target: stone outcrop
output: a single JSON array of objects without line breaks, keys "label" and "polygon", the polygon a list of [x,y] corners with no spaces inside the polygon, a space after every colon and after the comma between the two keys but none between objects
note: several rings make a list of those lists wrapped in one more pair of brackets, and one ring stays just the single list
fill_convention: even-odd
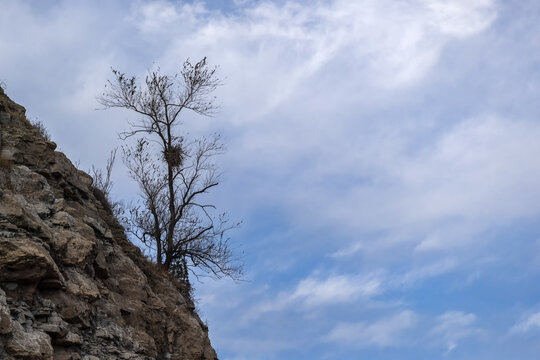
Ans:
[{"label": "stone outcrop", "polygon": [[0,87],[0,359],[72,359],[87,360],[110,359],[177,359],[216,360],[217,356],[210,344],[207,327],[202,323],[191,300],[182,295],[182,286],[145,259],[140,250],[128,241],[121,226],[113,216],[97,190],[93,188],[90,176],[74,167],[64,154],[55,151],[56,144],[43,138],[25,117],[25,109],[11,101]]}]

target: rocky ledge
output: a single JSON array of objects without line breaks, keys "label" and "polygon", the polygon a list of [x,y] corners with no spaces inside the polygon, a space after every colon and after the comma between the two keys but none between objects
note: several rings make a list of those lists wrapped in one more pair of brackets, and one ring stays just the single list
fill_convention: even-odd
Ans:
[{"label": "rocky ledge", "polygon": [[73,359],[87,360],[110,359],[179,359],[216,360],[217,356],[210,344],[207,327],[202,323],[191,300],[182,295],[182,286],[147,261],[138,249],[128,241],[122,228],[112,214],[96,189],[92,187],[92,179],[88,174],[76,169],[64,154],[55,151],[56,144],[43,138],[25,117],[25,109],[11,101],[0,87],[0,359]]}]

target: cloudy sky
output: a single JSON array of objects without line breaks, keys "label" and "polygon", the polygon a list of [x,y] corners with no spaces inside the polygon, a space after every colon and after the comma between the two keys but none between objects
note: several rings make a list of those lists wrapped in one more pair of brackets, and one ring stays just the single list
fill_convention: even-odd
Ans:
[{"label": "cloudy sky", "polygon": [[[201,316],[209,322],[211,340],[222,360],[355,359],[537,359],[540,348],[540,160],[540,5],[537,0],[359,0],[291,1],[286,0],[146,1],[40,1],[0,0],[0,76],[10,96],[27,108],[28,117],[44,122],[60,149],[83,169],[104,165],[109,150],[121,144],[117,136],[134,114],[117,110],[100,110],[96,101],[113,67],[140,76],[158,65],[165,73],[176,74],[186,57],[197,60],[206,55],[226,83],[216,93],[222,110],[213,119],[187,115],[183,130],[196,135],[220,131],[229,151],[217,160],[224,173],[223,183],[213,195],[218,207],[244,223],[232,240],[246,263],[246,282],[209,281],[196,285]],[[131,199],[137,191],[120,163],[115,167],[116,199]]]}]

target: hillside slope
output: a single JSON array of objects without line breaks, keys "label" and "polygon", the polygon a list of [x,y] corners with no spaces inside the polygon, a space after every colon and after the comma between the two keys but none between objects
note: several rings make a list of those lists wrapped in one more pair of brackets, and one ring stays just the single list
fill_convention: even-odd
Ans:
[{"label": "hillside slope", "polygon": [[55,151],[56,144],[42,138],[25,117],[25,109],[11,101],[0,87],[0,359],[179,359],[216,360],[217,356],[210,344],[206,327],[195,312],[193,304],[165,274],[157,271],[125,237],[123,229],[96,196],[90,176],[74,167],[64,154]]}]

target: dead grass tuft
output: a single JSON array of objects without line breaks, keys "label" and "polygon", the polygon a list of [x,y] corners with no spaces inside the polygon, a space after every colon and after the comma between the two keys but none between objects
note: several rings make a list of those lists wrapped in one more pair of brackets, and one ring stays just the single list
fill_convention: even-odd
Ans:
[{"label": "dead grass tuft", "polygon": [[186,300],[193,303],[194,299],[191,285],[181,280],[176,277],[162,266],[156,263],[145,257],[144,258],[144,263],[139,263],[139,265],[145,274],[150,277],[155,276],[165,278],[167,278],[179,292],[183,295]]},{"label": "dead grass tuft", "polygon": [[111,215],[113,215],[113,211],[110,203],[104,193],[98,188],[93,186],[92,187],[91,186],[92,192],[95,197],[102,205],[107,212]]}]

